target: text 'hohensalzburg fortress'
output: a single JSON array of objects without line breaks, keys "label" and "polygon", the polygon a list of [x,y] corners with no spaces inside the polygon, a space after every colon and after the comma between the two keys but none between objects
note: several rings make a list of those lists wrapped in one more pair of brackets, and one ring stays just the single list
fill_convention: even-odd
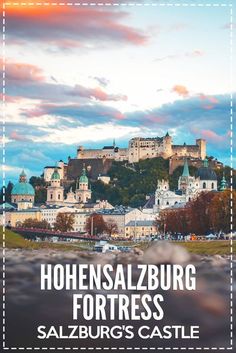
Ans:
[{"label": "text 'hohensalzburg fortress'", "polygon": [[117,161],[127,161],[130,163],[134,163],[145,159],[158,157],[169,158],[173,156],[179,156],[177,157],[187,156],[200,159],[205,159],[206,155],[206,141],[203,139],[197,139],[195,145],[188,145],[185,143],[182,145],[174,145],[171,137],[168,133],[162,137],[147,138],[135,137],[130,140],[128,148],[120,148],[116,146],[114,141],[112,146],[105,146],[101,149],[85,149],[81,145],[77,150],[77,159],[102,159],[104,158],[113,159]]}]

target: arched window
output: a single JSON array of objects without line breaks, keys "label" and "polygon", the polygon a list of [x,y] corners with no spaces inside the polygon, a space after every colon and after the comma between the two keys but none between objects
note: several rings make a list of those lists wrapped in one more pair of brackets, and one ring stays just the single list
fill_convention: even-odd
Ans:
[{"label": "arched window", "polygon": [[158,198],[157,204],[160,205],[160,200]]},{"label": "arched window", "polygon": [[60,196],[62,195],[58,194],[58,198],[60,201]]},{"label": "arched window", "polygon": [[167,200],[166,205],[169,205],[169,202]]},{"label": "arched window", "polygon": [[52,201],[53,197],[53,194],[50,194],[50,198]]},{"label": "arched window", "polygon": [[188,200],[190,203],[191,199],[190,196]]},{"label": "arched window", "polygon": [[203,182],[203,189],[206,189],[206,182]]},{"label": "arched window", "polygon": [[211,188],[214,189],[214,183],[212,181]]}]

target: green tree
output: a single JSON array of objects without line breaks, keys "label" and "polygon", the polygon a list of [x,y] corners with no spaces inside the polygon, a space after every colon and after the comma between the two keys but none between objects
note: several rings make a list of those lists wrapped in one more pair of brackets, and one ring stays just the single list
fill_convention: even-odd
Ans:
[{"label": "green tree", "polygon": [[[10,180],[7,185],[7,187],[5,187],[5,202],[11,202],[11,193],[14,185]],[[2,187],[0,193],[0,203],[3,203],[4,201],[3,197],[4,193],[4,187]]]}]

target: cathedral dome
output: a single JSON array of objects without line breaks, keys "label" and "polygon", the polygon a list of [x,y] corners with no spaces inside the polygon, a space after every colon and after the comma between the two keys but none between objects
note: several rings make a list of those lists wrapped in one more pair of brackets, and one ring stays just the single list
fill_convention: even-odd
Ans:
[{"label": "cathedral dome", "polygon": [[87,183],[88,183],[88,177],[86,175],[86,171],[84,167],[82,173],[82,174],[79,180],[79,182],[84,184]]},{"label": "cathedral dome", "polygon": [[82,175],[79,180],[80,183],[88,183],[88,179],[86,175]]},{"label": "cathedral dome", "polygon": [[56,180],[54,179],[59,180],[60,180],[60,175],[57,169],[58,168],[55,168],[53,173],[51,177],[51,180]]},{"label": "cathedral dome", "polygon": [[198,169],[197,174],[196,172],[196,177],[199,177],[201,181],[202,180],[217,180],[217,176],[214,170],[209,167],[208,165],[208,161],[206,159],[204,162],[204,166]]},{"label": "cathedral dome", "polygon": [[35,194],[34,188],[33,187],[30,183],[24,182],[20,182],[16,184],[15,184],[12,190],[12,195],[30,195],[34,196]]},{"label": "cathedral dome", "polygon": [[35,192],[33,186],[29,183],[27,182],[26,175],[24,171],[25,170],[23,170],[20,175],[19,182],[15,184],[12,190],[11,194],[13,195],[17,195],[34,196],[35,194]]}]

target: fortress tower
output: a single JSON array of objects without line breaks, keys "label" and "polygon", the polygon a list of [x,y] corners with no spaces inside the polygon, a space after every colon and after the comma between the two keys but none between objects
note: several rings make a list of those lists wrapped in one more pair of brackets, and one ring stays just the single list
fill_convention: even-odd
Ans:
[{"label": "fortress tower", "polygon": [[163,139],[163,156],[164,158],[168,158],[172,156],[172,138],[169,134],[168,131]]},{"label": "fortress tower", "polygon": [[196,145],[199,146],[199,158],[202,158],[200,159],[205,160],[206,156],[206,140],[202,139],[197,139],[196,141]]}]

